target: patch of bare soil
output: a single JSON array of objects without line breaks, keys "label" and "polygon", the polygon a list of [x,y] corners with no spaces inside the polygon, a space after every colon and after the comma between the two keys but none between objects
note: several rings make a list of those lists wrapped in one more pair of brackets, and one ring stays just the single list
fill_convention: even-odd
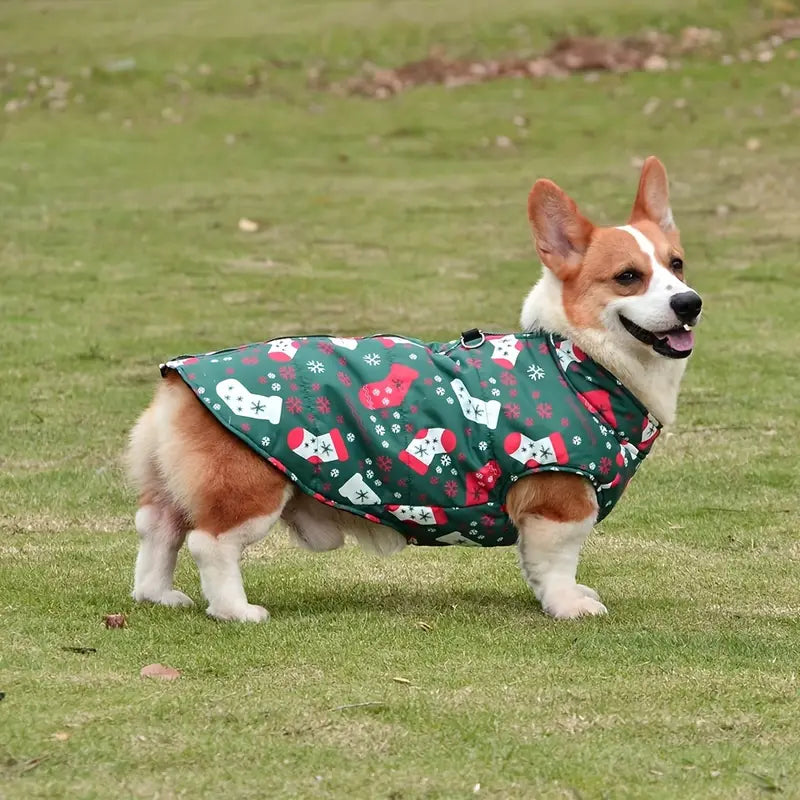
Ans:
[{"label": "patch of bare soil", "polygon": [[[533,79],[564,77],[574,73],[661,71],[668,69],[683,55],[719,49],[723,35],[712,29],[692,26],[683,29],[677,37],[652,30],[642,35],[619,38],[609,38],[590,36],[569,36],[556,41],[544,55],[529,58],[513,56],[490,59],[450,59],[442,52],[434,52],[429,57],[394,68],[382,68],[372,64],[364,64],[360,73],[339,83],[328,84],[318,68],[309,72],[309,82],[314,87],[327,89],[340,94],[360,95],[382,100],[417,86],[435,84],[450,88],[510,77]],[[755,57],[740,60],[767,60],[756,55],[792,39],[800,38],[800,18],[778,22],[769,30],[770,38],[753,46]]]}]

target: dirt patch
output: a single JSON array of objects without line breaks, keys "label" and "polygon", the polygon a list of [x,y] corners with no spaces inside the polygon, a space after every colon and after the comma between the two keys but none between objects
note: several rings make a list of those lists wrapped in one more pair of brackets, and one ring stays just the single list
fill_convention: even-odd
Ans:
[{"label": "dirt patch", "polygon": [[[534,57],[509,56],[495,59],[451,59],[443,52],[433,52],[429,57],[394,68],[382,68],[370,63],[363,65],[361,72],[339,83],[328,83],[323,71],[315,68],[308,73],[311,87],[329,90],[339,94],[358,95],[379,99],[385,99],[415,87],[425,85],[442,85],[449,88],[507,78],[539,79],[564,77],[574,73],[650,71],[663,71],[675,66],[680,57],[687,54],[718,51],[722,43],[722,34],[712,29],[692,26],[683,29],[677,37],[652,30],[642,35],[617,38],[586,36],[569,36],[556,41],[545,54]],[[800,18],[778,22],[768,30],[769,38],[756,44],[753,52],[740,60],[769,60],[757,55],[800,36]]]}]

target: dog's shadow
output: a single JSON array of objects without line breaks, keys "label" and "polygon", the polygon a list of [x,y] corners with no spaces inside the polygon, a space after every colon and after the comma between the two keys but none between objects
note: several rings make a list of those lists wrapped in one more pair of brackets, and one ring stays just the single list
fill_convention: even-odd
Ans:
[{"label": "dog's shadow", "polygon": [[[273,616],[298,617],[336,615],[345,612],[378,612],[382,614],[428,618],[458,612],[459,616],[490,613],[505,614],[509,613],[528,614],[535,612],[538,607],[532,595],[489,587],[481,589],[461,587],[455,590],[434,585],[425,588],[366,583],[339,588],[331,586],[294,587],[277,592],[263,591],[264,599]],[[252,597],[263,596],[261,591]],[[250,602],[261,602],[252,598]]]}]

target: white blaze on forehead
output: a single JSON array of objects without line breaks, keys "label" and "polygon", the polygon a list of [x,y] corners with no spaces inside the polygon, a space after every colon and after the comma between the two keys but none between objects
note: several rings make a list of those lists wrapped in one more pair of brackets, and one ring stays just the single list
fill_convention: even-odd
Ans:
[{"label": "white blaze on forehead", "polygon": [[652,266],[654,269],[660,265],[655,254],[655,247],[652,241],[636,228],[630,225],[618,226],[617,229],[629,233],[637,243],[642,252],[650,257]]}]

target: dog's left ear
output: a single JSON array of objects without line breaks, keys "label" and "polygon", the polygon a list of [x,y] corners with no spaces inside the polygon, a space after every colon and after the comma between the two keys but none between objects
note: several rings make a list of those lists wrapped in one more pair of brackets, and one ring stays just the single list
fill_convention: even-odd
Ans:
[{"label": "dog's left ear", "polygon": [[642,169],[637,193],[629,220],[629,224],[647,220],[656,223],[664,233],[674,232],[676,228],[670,205],[668,177],[665,168],[659,159],[654,156],[649,156],[646,160]]}]

